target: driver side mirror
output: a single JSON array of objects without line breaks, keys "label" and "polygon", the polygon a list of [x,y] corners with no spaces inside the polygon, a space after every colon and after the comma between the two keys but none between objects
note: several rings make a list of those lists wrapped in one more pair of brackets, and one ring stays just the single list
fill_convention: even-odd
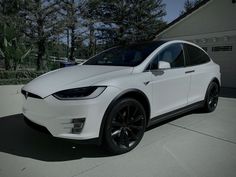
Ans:
[{"label": "driver side mirror", "polygon": [[158,64],[158,69],[167,69],[171,68],[170,63],[165,61],[159,61]]}]

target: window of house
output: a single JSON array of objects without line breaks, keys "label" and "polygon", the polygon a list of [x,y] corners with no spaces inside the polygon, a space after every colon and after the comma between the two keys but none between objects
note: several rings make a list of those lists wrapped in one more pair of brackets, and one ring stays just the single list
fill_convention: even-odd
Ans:
[{"label": "window of house", "polygon": [[232,51],[233,47],[231,46],[216,46],[212,47],[212,49],[213,52],[226,51]]}]

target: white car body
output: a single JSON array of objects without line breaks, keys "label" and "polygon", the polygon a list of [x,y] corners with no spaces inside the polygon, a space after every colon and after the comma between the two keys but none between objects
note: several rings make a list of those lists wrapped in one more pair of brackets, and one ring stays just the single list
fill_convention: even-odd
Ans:
[{"label": "white car body", "polygon": [[[211,60],[207,63],[199,65],[187,67],[165,69],[154,72],[145,70],[155,55],[168,45],[178,43],[192,45],[200,49],[199,47],[194,44],[184,41],[175,40],[167,42],[162,45],[152,52],[142,63],[135,67],[119,66],[106,66],[84,65],[79,65],[56,70],[45,74],[35,79],[23,87],[23,90],[41,97],[41,99],[29,96],[26,99],[23,108],[23,112],[24,116],[31,121],[46,128],[53,136],[63,138],[81,140],[87,140],[101,137],[101,128],[105,113],[111,103],[120,95],[132,90],[139,91],[145,95],[150,105],[150,112],[147,118],[151,120],[159,116],[202,101],[204,100],[209,83],[215,78],[220,82],[220,70],[218,65]],[[87,87],[88,86],[104,86],[107,88],[98,96],[91,99],[67,100],[60,100],[51,95],[59,91],[75,88]],[[75,118],[85,118],[84,126],[81,132],[76,134],[70,132],[73,125],[71,120]]]}]

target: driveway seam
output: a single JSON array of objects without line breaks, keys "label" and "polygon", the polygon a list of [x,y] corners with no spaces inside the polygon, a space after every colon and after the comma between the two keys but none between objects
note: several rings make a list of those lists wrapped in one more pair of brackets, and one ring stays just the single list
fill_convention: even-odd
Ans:
[{"label": "driveway seam", "polygon": [[171,123],[167,123],[170,125],[183,129],[193,132],[203,135],[214,138],[215,139],[223,141],[229,143],[236,145],[236,142],[229,140],[217,137],[206,133],[191,129],[183,126]]},{"label": "driveway seam", "polygon": [[99,164],[98,164],[92,167],[85,170],[83,170],[80,172],[72,176],[73,177],[77,177],[85,173],[89,172],[89,171],[94,169],[104,164],[106,162]]}]

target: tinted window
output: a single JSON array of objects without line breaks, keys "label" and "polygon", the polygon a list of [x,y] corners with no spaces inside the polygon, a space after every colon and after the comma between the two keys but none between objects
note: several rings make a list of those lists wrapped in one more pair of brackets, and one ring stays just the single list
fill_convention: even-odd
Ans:
[{"label": "tinted window", "polygon": [[194,46],[187,44],[185,44],[185,46],[187,50],[188,56],[188,60],[186,61],[186,65],[189,66],[197,65],[209,62],[210,60],[207,54],[200,49]]},{"label": "tinted window", "polygon": [[151,69],[158,69],[158,61],[164,61],[170,63],[171,68],[183,67],[184,65],[184,54],[183,49],[181,44],[172,44],[162,50],[156,57],[152,62],[150,68]]},{"label": "tinted window", "polygon": [[208,50],[208,48],[206,47],[202,47],[203,50],[207,52]]},{"label": "tinted window", "polygon": [[122,66],[136,66],[143,62],[154,50],[164,43],[164,41],[157,41],[155,42],[151,42],[147,43],[137,44],[126,46],[120,46],[113,48],[107,50],[93,57],[86,62],[85,61],[84,65],[103,65]]}]

